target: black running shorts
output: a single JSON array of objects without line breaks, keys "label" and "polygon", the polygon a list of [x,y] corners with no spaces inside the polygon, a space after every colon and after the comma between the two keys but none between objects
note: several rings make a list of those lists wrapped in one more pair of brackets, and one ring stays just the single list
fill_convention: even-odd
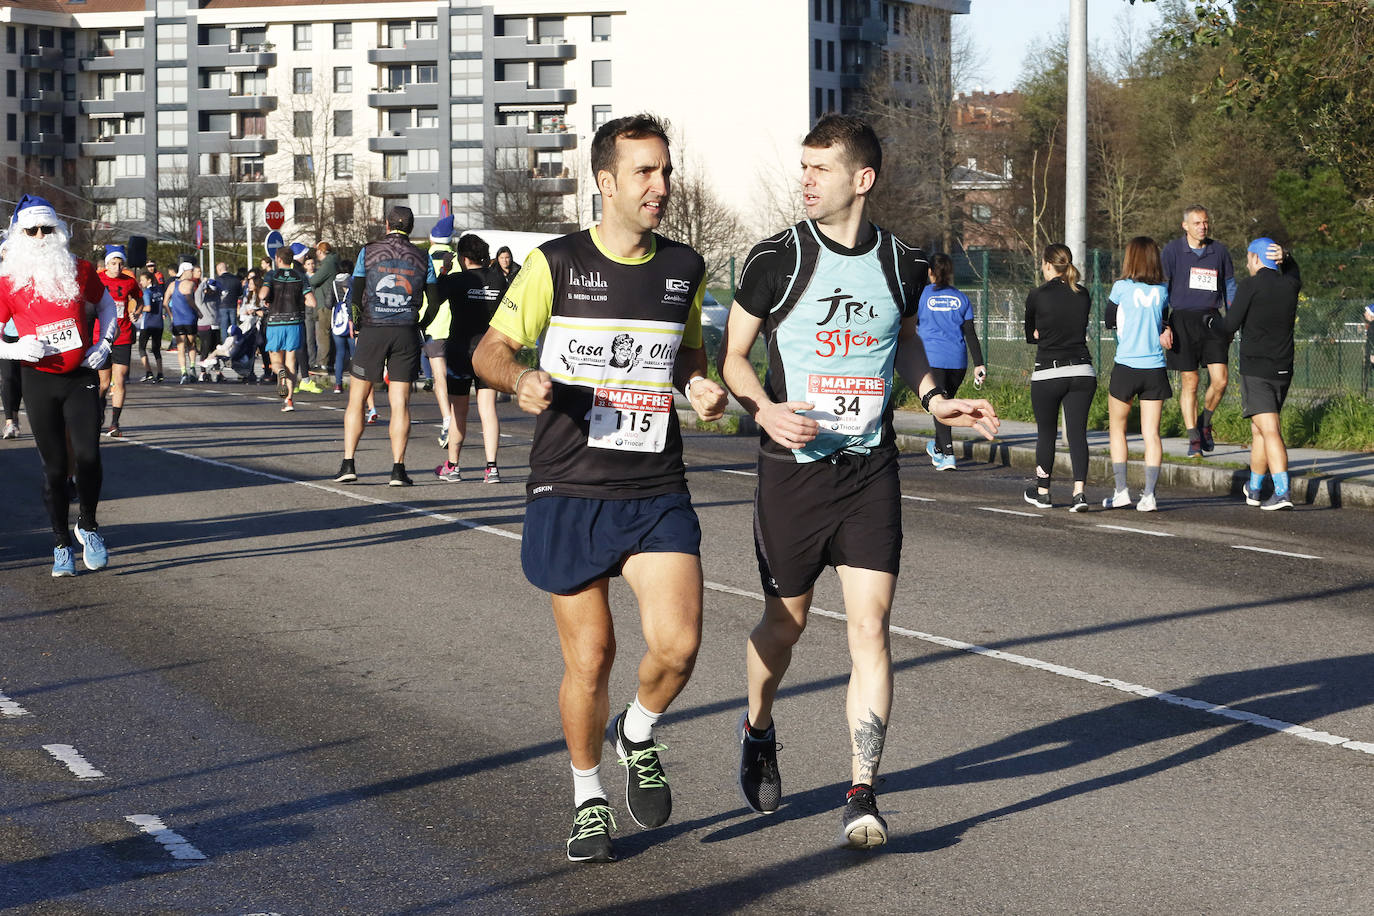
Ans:
[{"label": "black running shorts", "polygon": [[1205,310],[1178,310],[1171,313],[1170,322],[1174,337],[1174,347],[1166,352],[1167,368],[1178,371],[1198,371],[1200,366],[1218,364],[1224,365],[1228,362],[1230,339],[1226,332],[1226,322],[1217,309]]},{"label": "black running shorts", "polygon": [[764,457],[759,457],[754,526],[756,552],[764,591],[771,596],[794,597],[808,592],[826,566],[848,566],[898,574],[903,536],[897,455],[890,449],[871,455],[838,454],[818,461],[801,464]]},{"label": "black running shorts", "polygon": [[359,329],[350,371],[355,378],[381,385],[385,373],[390,382],[412,383],[419,377],[421,346],[421,339],[417,328],[413,325],[400,326],[369,326]]},{"label": "black running shorts", "polygon": [[1165,368],[1144,369],[1117,364],[1112,369],[1109,386],[1109,395],[1119,401],[1130,403],[1135,396],[1143,400],[1168,400],[1174,395]]},{"label": "black running shorts", "polygon": [[127,367],[130,365],[131,361],[132,344],[127,343],[112,345],[110,359],[106,367],[108,368],[114,365],[121,365]]},{"label": "black running shorts", "polygon": [[1242,415],[1247,418],[1266,413],[1280,413],[1287,396],[1291,378],[1277,379],[1255,376],[1241,375],[1241,387]]}]

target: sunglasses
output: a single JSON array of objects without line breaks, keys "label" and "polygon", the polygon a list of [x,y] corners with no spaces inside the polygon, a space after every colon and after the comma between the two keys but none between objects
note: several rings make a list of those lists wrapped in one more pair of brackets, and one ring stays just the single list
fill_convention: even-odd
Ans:
[{"label": "sunglasses", "polygon": [[35,226],[33,227],[26,227],[24,230],[27,235],[32,236],[55,234],[57,228],[53,226]]}]

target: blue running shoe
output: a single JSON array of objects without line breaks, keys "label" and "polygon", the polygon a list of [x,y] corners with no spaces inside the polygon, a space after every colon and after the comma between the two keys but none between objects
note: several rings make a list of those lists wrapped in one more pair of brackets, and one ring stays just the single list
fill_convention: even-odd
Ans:
[{"label": "blue running shoe", "polygon": [[88,570],[96,571],[104,568],[108,562],[108,553],[102,538],[98,532],[93,530],[89,531],[83,530],[79,524],[75,527],[75,536],[83,547],[82,561]]},{"label": "blue running shoe", "polygon": [[51,574],[53,578],[75,576],[75,568],[72,553],[70,547],[55,547],[53,552],[54,560]]},{"label": "blue running shoe", "polygon": [[936,449],[934,441],[930,439],[926,446],[926,454],[930,457],[933,467],[940,470],[940,454]]}]

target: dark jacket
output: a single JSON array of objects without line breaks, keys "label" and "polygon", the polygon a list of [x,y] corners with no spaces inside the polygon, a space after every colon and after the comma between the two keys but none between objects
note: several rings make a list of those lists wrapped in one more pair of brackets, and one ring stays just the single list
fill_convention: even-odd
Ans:
[{"label": "dark jacket", "polygon": [[1056,277],[1027,295],[1024,325],[1026,342],[1037,346],[1036,368],[1048,368],[1055,365],[1091,364],[1091,359],[1086,340],[1087,326],[1091,312],[1091,299],[1086,289],[1080,285],[1075,292],[1062,278]]},{"label": "dark jacket", "polygon": [[1294,331],[1299,293],[1301,287],[1300,276],[1290,260],[1284,264],[1285,272],[1263,267],[1254,275],[1239,282],[1237,292],[1226,318],[1228,335],[1240,331],[1239,360],[1240,374],[1275,379],[1291,379],[1294,357]]}]

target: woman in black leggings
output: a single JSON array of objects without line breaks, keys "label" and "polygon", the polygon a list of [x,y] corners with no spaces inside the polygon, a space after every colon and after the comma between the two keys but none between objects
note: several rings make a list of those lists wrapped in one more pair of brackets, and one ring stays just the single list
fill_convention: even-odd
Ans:
[{"label": "woman in black leggings", "polygon": [[1031,379],[1031,401],[1037,424],[1036,480],[1025,489],[1024,500],[1040,508],[1051,508],[1050,485],[1054,464],[1058,414],[1062,405],[1074,481],[1070,511],[1079,512],[1088,510],[1084,489],[1088,467],[1087,418],[1097,383],[1085,337],[1091,309],[1090,296],[1082,286],[1068,246],[1053,243],[1045,248],[1041,269],[1046,283],[1028,294],[1025,310],[1025,340],[1037,347],[1035,366]]}]

